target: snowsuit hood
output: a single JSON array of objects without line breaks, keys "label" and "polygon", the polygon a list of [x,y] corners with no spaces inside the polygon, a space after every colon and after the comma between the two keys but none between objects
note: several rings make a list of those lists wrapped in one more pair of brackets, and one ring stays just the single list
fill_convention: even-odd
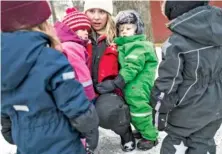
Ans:
[{"label": "snowsuit hood", "polygon": [[[15,33],[17,34],[11,33],[3,33],[1,34],[2,40],[1,47],[2,45],[2,51],[13,52],[13,54],[8,54],[6,52],[2,52],[2,57],[4,57],[4,59],[2,59],[2,76],[1,74],[2,82],[1,87],[3,91],[8,90],[10,90],[16,88],[23,80],[27,75],[36,61],[38,56],[43,48],[50,42],[46,40],[47,36],[45,34],[38,32],[29,32],[19,31]],[[6,42],[15,42],[20,45],[10,46],[12,45]],[[7,56],[4,56],[4,54],[7,54]],[[10,69],[10,71],[6,70]],[[41,38],[46,38],[44,39]],[[31,51],[36,51],[34,52]]]},{"label": "snowsuit hood", "polygon": [[127,10],[125,11],[121,11],[117,14],[116,19],[117,34],[119,34],[119,26],[123,24],[135,24],[137,26],[136,33],[137,34],[143,34],[144,32],[144,24],[139,14],[139,13],[134,10]]},{"label": "snowsuit hood", "polygon": [[69,41],[77,43],[85,47],[86,47],[86,46],[88,42],[88,40],[84,40],[80,39],[78,35],[69,28],[68,26],[61,22],[56,22],[54,28],[55,26],[55,29],[57,33],[57,35],[62,43],[64,42],[68,42]]},{"label": "snowsuit hood", "polygon": [[[169,25],[169,29],[174,32],[186,37],[201,44],[206,45],[222,45],[222,19],[221,21],[222,15],[222,9],[217,8],[217,7],[210,6],[206,5],[208,6],[202,6],[192,10],[187,13],[186,13],[172,21],[173,22]],[[193,17],[191,16],[195,16],[194,18],[190,18],[188,17]]]}]

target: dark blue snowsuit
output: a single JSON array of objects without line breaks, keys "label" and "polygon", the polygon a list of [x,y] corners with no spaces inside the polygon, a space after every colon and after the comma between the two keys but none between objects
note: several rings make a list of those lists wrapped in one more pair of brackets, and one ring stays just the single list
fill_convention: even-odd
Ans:
[{"label": "dark blue snowsuit", "polygon": [[[80,83],[74,80],[74,73],[72,68],[62,53],[53,49],[48,47],[50,43],[48,36],[40,32],[20,31],[10,33],[2,33],[1,36],[2,40],[1,44],[2,66],[1,79],[2,77],[1,88],[2,97],[1,104],[1,110],[2,122],[4,130],[3,135],[7,141],[17,145],[18,151],[17,153],[26,154],[85,154],[85,150],[80,140],[80,133],[70,124],[69,120],[81,117],[87,117],[86,113],[90,111],[94,110],[87,99]],[[81,126],[85,131],[98,125],[92,117],[88,117],[88,120],[95,122],[93,123],[86,120],[75,124]],[[6,120],[10,118],[10,122]],[[11,128],[6,126],[11,125]]]}]

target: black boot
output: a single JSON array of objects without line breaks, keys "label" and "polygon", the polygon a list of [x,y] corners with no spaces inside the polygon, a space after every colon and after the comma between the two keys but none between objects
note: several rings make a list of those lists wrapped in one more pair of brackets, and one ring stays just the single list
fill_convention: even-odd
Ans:
[{"label": "black boot", "polygon": [[137,144],[137,148],[144,151],[148,150],[152,148],[158,144],[158,140],[154,141],[151,141],[143,138],[139,140]]},{"label": "black boot", "polygon": [[136,130],[133,130],[132,132],[135,139],[141,139],[142,137],[141,133]]},{"label": "black boot", "polygon": [[119,137],[121,137],[121,147],[124,152],[134,151],[132,150],[134,150],[136,145],[135,138],[133,136],[132,132],[131,127],[129,127],[129,131],[123,135]]}]

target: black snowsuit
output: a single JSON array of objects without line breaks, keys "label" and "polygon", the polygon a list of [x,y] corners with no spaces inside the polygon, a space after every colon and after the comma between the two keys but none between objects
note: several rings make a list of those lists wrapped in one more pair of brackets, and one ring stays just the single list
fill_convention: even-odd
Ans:
[{"label": "black snowsuit", "polygon": [[161,150],[161,154],[215,154],[216,152],[215,143],[213,137],[220,126],[222,121],[222,9],[220,8],[209,6],[201,6],[190,11],[178,17],[170,23],[169,28],[173,33],[171,37],[167,40],[163,46],[163,50],[164,56],[159,68],[159,77],[156,81],[152,93],[151,103],[156,112],[155,115],[155,123],[159,130],[165,130],[168,134],[163,143]]}]

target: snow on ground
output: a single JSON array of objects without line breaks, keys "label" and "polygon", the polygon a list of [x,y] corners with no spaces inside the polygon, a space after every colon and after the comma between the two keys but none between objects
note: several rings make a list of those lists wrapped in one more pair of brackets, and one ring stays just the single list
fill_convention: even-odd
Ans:
[{"label": "snow on ground", "polygon": [[[119,136],[114,133],[114,132],[100,128],[100,137],[99,144],[97,149],[96,154],[126,154],[121,150],[120,145],[120,140]],[[162,141],[166,135],[164,132],[160,132],[159,137],[159,139],[160,143],[154,148],[148,151],[141,151],[137,150],[137,149],[131,152],[126,153],[129,154],[159,154],[160,152],[160,148]],[[2,135],[0,135],[0,148],[1,146],[0,154],[15,154],[16,152],[16,146],[13,146],[9,144],[3,139]],[[215,139],[217,147],[217,154],[222,154],[222,125],[215,136]],[[160,48],[156,48],[158,58],[161,59],[161,50]]]},{"label": "snow on ground", "polygon": [[[127,154],[123,152],[120,147],[120,140],[119,136],[114,133],[114,132],[100,128],[100,138],[98,148],[95,154]],[[159,137],[159,139],[160,143],[154,148],[148,151],[141,151],[137,150],[137,149],[131,152],[126,153],[129,154],[158,154],[160,153],[160,149],[161,143],[163,139],[166,135],[164,132],[160,132]],[[0,136],[0,144],[1,150],[0,154],[15,154],[16,152],[16,146],[9,145],[3,138],[1,134]],[[216,143],[217,147],[217,154],[221,154],[222,152],[222,125],[221,128],[220,128],[215,136]]]}]

